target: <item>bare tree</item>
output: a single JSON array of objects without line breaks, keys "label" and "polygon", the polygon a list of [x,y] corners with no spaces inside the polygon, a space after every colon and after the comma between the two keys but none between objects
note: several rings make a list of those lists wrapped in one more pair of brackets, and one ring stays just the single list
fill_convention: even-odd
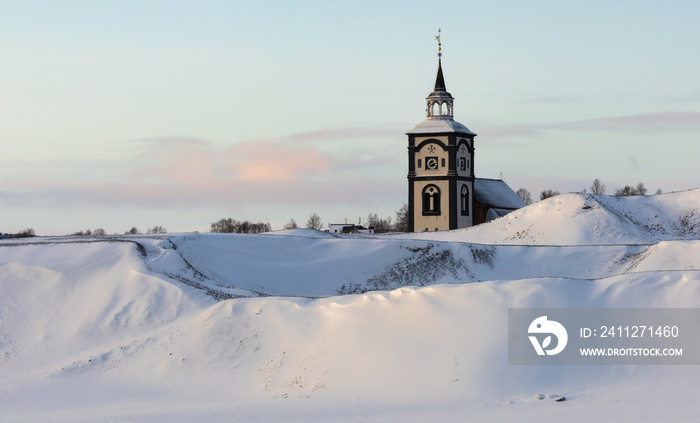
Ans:
[{"label": "bare tree", "polygon": [[533,202],[531,195],[531,194],[527,189],[523,188],[519,188],[516,193],[524,202],[528,205],[532,204]]},{"label": "bare tree", "polygon": [[306,223],[306,228],[309,229],[321,230],[323,227],[320,216],[319,216],[315,213],[313,213],[309,218]]},{"label": "bare tree", "polygon": [[408,208],[406,203],[404,203],[399,210],[396,211],[396,222],[394,227],[395,231],[400,232],[407,232],[409,228],[408,213]]},{"label": "bare tree", "polygon": [[635,189],[637,193],[637,195],[644,196],[642,195],[646,195],[647,189],[642,182],[638,183]]},{"label": "bare tree", "polygon": [[162,226],[159,225],[147,230],[147,233],[150,234],[163,234],[167,233],[167,230]]},{"label": "bare tree", "polygon": [[283,229],[298,229],[298,225],[293,217],[289,222],[284,225]]},{"label": "bare tree", "polygon": [[639,183],[636,187],[632,187],[628,185],[623,188],[616,190],[614,195],[617,197],[634,196],[641,196],[646,195],[647,189],[643,183]]},{"label": "bare tree", "polygon": [[552,189],[548,189],[541,192],[540,196],[540,200],[544,200],[555,196],[560,195],[560,192],[551,190]]},{"label": "bare tree", "polygon": [[231,218],[224,218],[212,223],[210,228],[210,232],[215,233],[233,233],[236,221]]},{"label": "bare tree", "polygon": [[620,189],[616,190],[614,195],[617,197],[621,197],[632,196],[636,195],[633,187],[632,187],[628,185]]},{"label": "bare tree", "polygon": [[659,195],[663,193],[663,192],[659,187],[655,193],[655,195]]},{"label": "bare tree", "polygon": [[11,234],[10,233],[9,238],[19,238],[30,237],[34,237],[36,236],[35,232],[33,228],[27,228],[15,234]]},{"label": "bare tree", "polygon": [[390,232],[392,228],[391,223],[391,216],[384,219],[379,218],[377,214],[369,213],[367,220],[367,227],[374,229],[375,232],[380,233]]},{"label": "bare tree", "polygon": [[254,234],[271,231],[271,225],[268,223],[244,221],[240,221],[230,218],[225,218],[213,223],[212,222],[210,231],[213,233],[250,233]]},{"label": "bare tree", "polygon": [[106,234],[106,233],[105,229],[101,228],[98,228],[93,231],[93,235],[98,236],[105,236]]},{"label": "bare tree", "polygon": [[591,193],[595,195],[604,195],[606,190],[606,185],[602,184],[600,180],[596,178],[593,182],[590,188],[591,189]]},{"label": "bare tree", "polygon": [[141,233],[135,226],[125,232],[125,234],[139,234]]}]

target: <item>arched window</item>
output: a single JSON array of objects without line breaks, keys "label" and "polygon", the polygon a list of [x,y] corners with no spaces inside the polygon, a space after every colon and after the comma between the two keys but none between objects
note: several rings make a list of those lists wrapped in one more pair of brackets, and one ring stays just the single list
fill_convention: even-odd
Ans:
[{"label": "arched window", "polygon": [[461,189],[461,213],[464,217],[469,215],[469,190],[467,186],[468,185],[463,185]]},{"label": "arched window", "polygon": [[440,215],[440,206],[441,194],[439,188],[435,185],[430,184],[425,187],[422,192],[423,215]]}]

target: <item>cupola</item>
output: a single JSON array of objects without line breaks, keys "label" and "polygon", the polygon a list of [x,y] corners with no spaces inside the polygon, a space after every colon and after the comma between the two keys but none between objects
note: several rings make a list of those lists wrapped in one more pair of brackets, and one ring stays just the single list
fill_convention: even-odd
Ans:
[{"label": "cupola", "polygon": [[442,57],[440,35],[435,37],[438,41],[438,55],[439,59],[437,75],[434,90],[427,98],[427,116],[428,120],[433,120],[437,119],[442,120],[454,120],[454,114],[453,105],[454,99],[446,89],[441,63],[441,55]]}]

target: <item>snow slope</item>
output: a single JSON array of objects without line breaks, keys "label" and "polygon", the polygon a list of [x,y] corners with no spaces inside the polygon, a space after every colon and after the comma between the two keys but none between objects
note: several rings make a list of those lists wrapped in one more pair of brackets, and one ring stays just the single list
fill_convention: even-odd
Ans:
[{"label": "snow slope", "polygon": [[[697,366],[508,366],[507,361],[507,308],[512,307],[700,307],[700,243],[696,226],[697,190],[654,197],[620,199],[570,194],[531,206],[498,220],[466,231],[386,236],[336,236],[310,231],[287,231],[263,235],[188,234],[163,237],[45,238],[0,241],[0,421],[92,422],[97,421],[164,422],[217,421],[544,421],[694,421],[700,410]],[[567,402],[535,401],[531,396],[566,395]],[[361,294],[336,296],[344,288]],[[512,236],[529,228],[525,238]],[[678,216],[687,216],[685,227]]]},{"label": "snow slope", "polygon": [[413,235],[403,235],[412,238],[436,240],[496,244],[539,245],[572,245],[649,244],[665,240],[700,239],[700,187],[692,190],[651,196],[622,197],[600,196],[589,194],[565,194],[552,197],[511,213],[490,223],[463,230]]},{"label": "snow slope", "polygon": [[401,239],[397,237],[352,237],[322,238],[296,235],[292,236],[231,235],[190,235],[175,237],[161,243],[161,247],[175,248],[148,264],[153,271],[184,274],[176,268],[185,261],[197,271],[188,277],[198,286],[205,286],[221,298],[269,295],[319,297],[339,294],[394,289],[404,286],[424,286],[439,283],[449,284],[487,281],[501,279],[522,279],[548,277],[587,279],[598,279],[661,267],[665,270],[699,270],[694,258],[700,253],[700,240],[665,241],[658,244],[583,246],[541,246],[493,245]]}]

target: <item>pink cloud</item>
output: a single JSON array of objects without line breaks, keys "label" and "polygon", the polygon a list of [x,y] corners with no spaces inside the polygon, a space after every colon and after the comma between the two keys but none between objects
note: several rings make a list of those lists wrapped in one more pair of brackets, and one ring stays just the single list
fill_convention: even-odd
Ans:
[{"label": "pink cloud", "polygon": [[312,168],[307,167],[308,171],[324,172],[325,163],[328,159],[314,150],[295,149],[266,142],[256,144],[248,143],[241,143],[228,147],[219,146],[213,143],[196,143],[179,142],[169,143],[164,138],[155,142],[142,143],[136,151],[133,158],[136,168],[125,173],[125,180],[139,180],[145,183],[168,184],[174,182],[180,185],[210,186],[233,181],[252,181],[261,179],[282,180],[299,179],[304,172],[304,157],[314,157],[305,161],[313,164]]},{"label": "pink cloud", "polygon": [[[283,205],[304,202],[340,203],[380,200],[397,192],[403,197],[405,189],[403,178],[382,180],[380,175],[386,171],[387,164],[397,164],[400,169],[399,175],[403,176],[403,162],[392,162],[391,155],[377,155],[374,140],[363,147],[362,142],[383,133],[383,129],[360,128],[356,130],[324,130],[270,139],[249,141],[223,146],[204,139],[181,137],[162,137],[125,142],[126,150],[122,150],[123,157],[117,165],[122,171],[101,172],[84,164],[82,171],[80,163],[75,164],[76,173],[69,177],[32,179],[27,192],[35,203],[46,205],[67,204],[89,204],[103,206],[175,207],[185,206],[214,205],[229,208],[245,204]],[[348,154],[348,148],[341,152],[327,142],[345,137],[357,139],[358,143],[347,142],[354,154]],[[22,202],[22,197],[13,194],[13,203]],[[15,179],[14,188],[22,186],[20,179]],[[405,158],[401,150],[397,157]],[[54,173],[47,167],[45,173]]]},{"label": "pink cloud", "polygon": [[134,160],[140,165],[128,173],[127,177],[139,178],[145,181],[174,180],[180,183],[210,184],[219,180],[248,181],[269,180],[276,181],[299,180],[328,175],[338,169],[355,168],[362,166],[378,166],[376,150],[369,152],[357,143],[348,143],[355,151],[354,157],[367,156],[369,163],[362,163],[334,152],[335,146],[328,142],[344,139],[357,141],[391,136],[396,137],[398,132],[394,129],[363,127],[359,128],[329,129],[287,135],[275,138],[254,139],[224,147],[203,139],[182,137],[162,137],[129,142],[134,152]]},{"label": "pink cloud", "polygon": [[249,141],[254,143],[265,142],[286,142],[293,141],[297,143],[308,143],[312,144],[334,140],[353,139],[386,138],[394,137],[406,130],[410,129],[410,125],[397,127],[386,125],[388,126],[365,127],[329,128],[318,130],[291,134],[273,138],[265,138],[253,139]]},{"label": "pink cloud", "polygon": [[281,181],[300,180],[315,175],[327,175],[335,160],[327,154],[308,147],[300,148],[273,142],[263,142],[259,143],[247,142],[234,145],[224,155],[231,167],[237,170],[237,180],[244,181],[255,181],[264,180]]}]

